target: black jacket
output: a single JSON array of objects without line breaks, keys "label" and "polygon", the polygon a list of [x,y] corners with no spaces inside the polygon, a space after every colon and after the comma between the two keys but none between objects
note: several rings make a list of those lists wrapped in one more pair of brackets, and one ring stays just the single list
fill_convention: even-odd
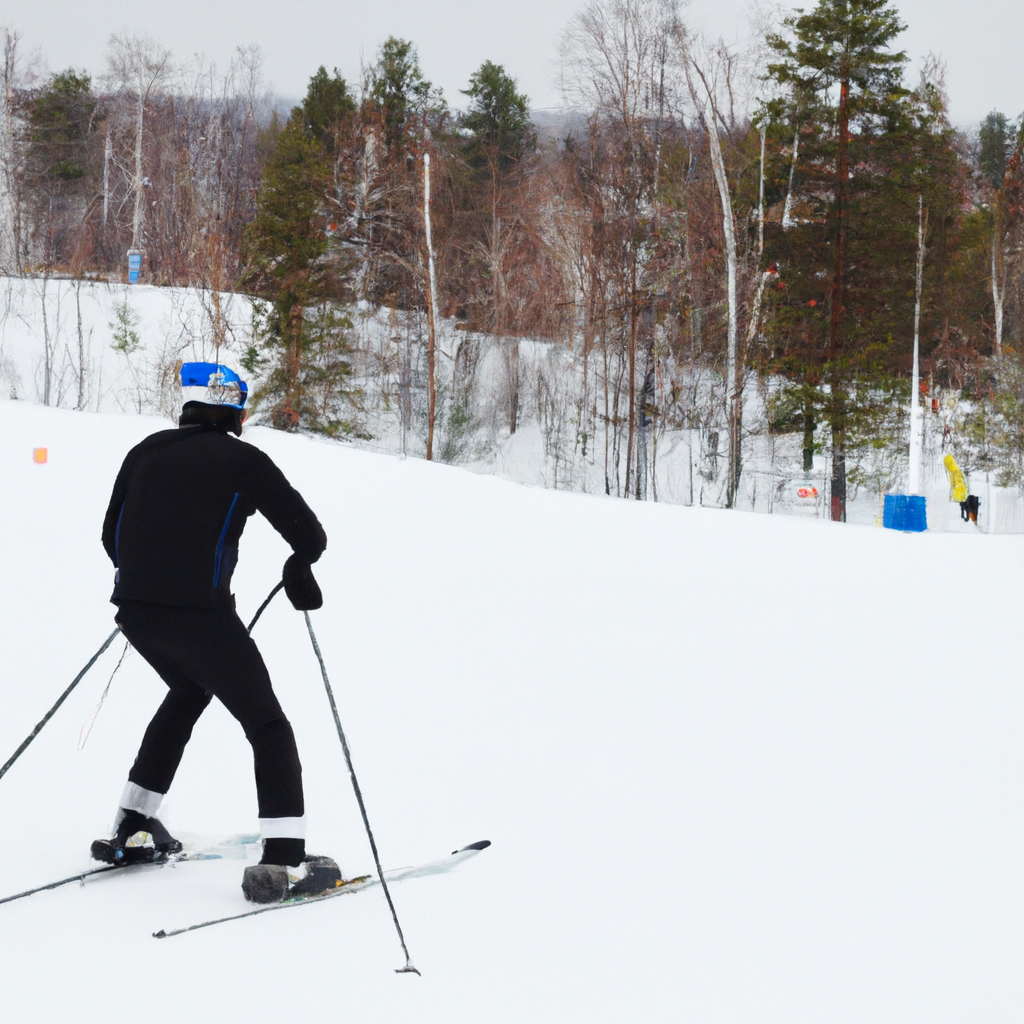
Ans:
[{"label": "black jacket", "polygon": [[326,547],[326,534],[312,511],[268,456],[260,450],[217,429],[203,426],[187,426],[151,434],[128,453],[117,477],[103,526],[102,541],[117,570],[112,602],[137,601],[161,605],[200,608],[234,608],[229,582],[237,560],[239,539],[248,517],[259,510],[302,559],[315,563]]}]

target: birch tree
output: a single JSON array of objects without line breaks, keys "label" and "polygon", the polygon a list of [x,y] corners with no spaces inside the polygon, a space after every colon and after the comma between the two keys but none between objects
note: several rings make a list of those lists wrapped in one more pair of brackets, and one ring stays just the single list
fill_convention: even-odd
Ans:
[{"label": "birch tree", "polygon": [[22,52],[20,35],[6,26],[0,29],[2,48],[0,70],[0,269],[9,274],[18,272],[25,255],[23,246],[20,171],[24,156],[25,144],[17,113],[15,97],[26,83],[28,69]]},{"label": "birch tree", "polygon": [[743,369],[742,354],[738,351],[737,242],[732,196],[722,152],[719,128],[721,117],[718,96],[721,77],[727,86],[731,71],[731,58],[723,45],[711,48],[681,39],[680,44],[685,47],[684,66],[690,96],[697,110],[709,113],[703,119],[707,129],[712,167],[721,205],[726,258],[727,302],[727,368],[726,381],[728,432],[728,476],[726,492],[726,507],[734,508],[741,467],[741,444]]},{"label": "birch tree", "polygon": [[152,95],[165,81],[169,80],[174,70],[170,52],[147,36],[112,34],[108,44],[108,80],[114,88],[130,97],[134,106],[134,171],[131,184],[134,201],[132,221],[132,248],[140,248],[144,243],[143,229],[145,206],[145,180],[143,158],[143,148],[146,106]]},{"label": "birch tree", "polygon": [[1012,264],[1019,259],[1021,248],[1020,231],[1024,214],[1022,207],[1022,166],[1024,162],[1024,132],[1007,162],[1003,179],[991,202],[991,216],[990,277],[993,308],[993,352],[998,359],[1003,353],[1004,321],[1004,308],[1007,291],[1007,280]]}]

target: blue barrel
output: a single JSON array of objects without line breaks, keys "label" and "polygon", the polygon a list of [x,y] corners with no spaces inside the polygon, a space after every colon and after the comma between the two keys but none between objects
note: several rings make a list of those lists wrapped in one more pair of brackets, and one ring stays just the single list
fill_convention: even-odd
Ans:
[{"label": "blue barrel", "polygon": [[129,283],[137,283],[139,279],[141,269],[142,253],[140,250],[128,250],[127,256],[128,258]]},{"label": "blue barrel", "polygon": [[908,532],[924,532],[927,528],[926,497],[917,495],[888,494],[884,496],[883,527]]}]

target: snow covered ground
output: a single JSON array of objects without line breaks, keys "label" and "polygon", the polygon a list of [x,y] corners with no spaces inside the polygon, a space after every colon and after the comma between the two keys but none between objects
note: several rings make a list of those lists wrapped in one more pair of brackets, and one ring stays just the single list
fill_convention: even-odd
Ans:
[{"label": "snow covered ground", "polygon": [[[546,491],[440,466],[253,428],[245,437],[271,454],[322,518],[331,544],[317,571],[327,600],[313,616],[386,868],[414,864],[486,837],[494,846],[453,873],[397,884],[394,897],[419,977],[393,974],[403,959],[380,889],[158,942],[150,933],[242,909],[241,861],[199,862],[66,888],[0,907],[0,1020],[15,1022],[356,1020],[362,1022],[684,1021],[715,1022],[1017,1022],[1024,999],[1024,772],[1019,634],[1024,537],[903,533],[880,529]],[[0,761],[8,757],[112,629],[111,572],[98,541],[112,477],[129,446],[166,422],[156,418],[59,410],[4,400],[0,413]],[[127,655],[84,747],[77,749],[124,645],[116,641],[0,784],[0,896],[88,868],[88,843],[108,829],[126,773],[163,686],[137,655]],[[303,754],[312,851],[332,853],[351,875],[373,867],[303,619],[279,596],[255,629]],[[256,830],[249,749],[233,720],[215,703],[198,726],[165,809],[171,829],[211,836]],[[261,519],[247,527],[234,589],[246,620],[276,581],[288,549]],[[48,463],[33,463],[33,448],[46,446]]]},{"label": "snow covered ground", "polygon": [[[94,411],[176,415],[178,396],[174,368],[177,359],[213,359],[213,296],[201,290],[38,278],[0,278],[0,397]],[[518,430],[512,435],[507,421],[509,340],[467,333],[445,320],[440,327],[438,366],[440,399],[435,446],[438,457],[473,471],[556,489],[600,493],[605,491],[605,447],[615,448],[602,417],[591,414],[586,442],[580,438],[580,360],[560,344],[520,338]],[[353,312],[354,384],[364,392],[356,419],[360,435],[345,442],[372,451],[423,457],[426,440],[425,324],[421,315],[363,307]],[[703,369],[695,381],[676,367],[679,389],[689,395],[704,430],[682,428],[677,405],[650,441],[649,496],[664,503],[713,506],[725,503],[725,432],[708,421],[710,394],[722,381]],[[761,395],[753,382],[747,387],[740,509],[823,519],[827,514],[829,463],[817,455],[813,473],[804,476],[798,434],[772,435],[765,428]],[[974,533],[979,527],[961,522],[958,505],[950,503],[942,458],[947,450],[939,417],[927,415],[923,477],[931,530]],[[902,487],[905,466],[900,454],[885,448],[860,468],[876,482],[849,490],[848,521],[871,526],[881,514],[881,492]],[[982,498],[981,531],[1024,534],[1024,499],[1018,488],[1002,488],[979,472],[970,477],[971,490]],[[251,341],[251,306],[246,296],[226,293],[219,297],[226,335],[220,357],[236,366]],[[137,338],[137,348],[129,353],[111,347],[118,334],[124,342],[126,326]],[[624,487],[625,457],[621,457],[618,476],[610,459],[611,491]],[[660,378],[657,403],[668,408],[672,381]],[[817,499],[799,499],[799,487],[816,486]],[[593,364],[588,372],[594,409],[598,409]],[[400,409],[407,398],[412,413],[403,425]]]}]

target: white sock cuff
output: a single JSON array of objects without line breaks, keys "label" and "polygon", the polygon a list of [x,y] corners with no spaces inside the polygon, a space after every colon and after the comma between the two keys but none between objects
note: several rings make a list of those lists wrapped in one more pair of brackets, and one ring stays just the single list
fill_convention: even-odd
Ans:
[{"label": "white sock cuff", "polygon": [[162,801],[164,794],[151,791],[128,781],[121,798],[120,808],[127,810],[133,810],[147,817],[155,817]]},{"label": "white sock cuff", "polygon": [[306,823],[305,816],[295,817],[259,818],[261,839],[277,838],[292,839],[306,839]]}]

